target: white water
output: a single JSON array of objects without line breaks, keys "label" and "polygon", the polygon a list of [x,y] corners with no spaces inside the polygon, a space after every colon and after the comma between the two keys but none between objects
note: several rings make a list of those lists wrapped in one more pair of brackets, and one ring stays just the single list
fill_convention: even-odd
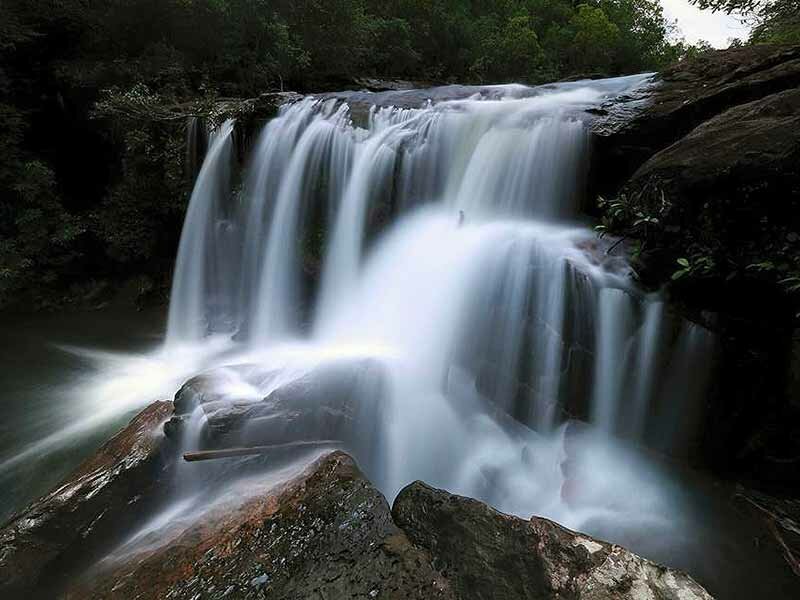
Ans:
[{"label": "white water", "polygon": [[[655,553],[662,543],[679,548],[688,518],[679,494],[659,468],[614,435],[672,450],[691,434],[681,427],[685,412],[704,392],[692,368],[710,351],[708,333],[670,317],[658,297],[645,297],[631,282],[625,260],[612,256],[579,214],[588,147],[587,110],[645,80],[635,77],[531,89],[514,86],[491,87],[474,97],[432,103],[417,109],[373,108],[363,128],[353,126],[345,102],[309,99],[283,108],[254,144],[241,189],[231,179],[234,123],[226,122],[213,134],[188,209],[176,265],[166,345],[145,365],[160,377],[130,368],[117,383],[97,387],[105,395],[121,388],[141,391],[124,408],[174,394],[179,380],[201,372],[216,373],[215,384],[233,402],[258,402],[274,389],[312,374],[317,366],[369,358],[382,365],[385,380],[380,395],[363,381],[361,402],[371,424],[347,443],[361,465],[389,498],[415,478],[490,502],[500,509],[524,516],[539,515]],[[196,411],[187,444],[200,444],[203,415]],[[198,482],[190,482],[193,465],[179,474],[188,494],[198,495]],[[570,421],[571,416],[594,423],[593,427]]]},{"label": "white water", "polygon": [[[205,364],[251,365],[220,376],[231,400],[258,400],[275,388],[274,370],[282,370],[284,382],[310,374],[317,365],[370,357],[382,363],[386,380],[381,397],[363,397],[374,423],[349,445],[362,448],[358,458],[389,498],[414,478],[490,501],[499,508],[527,516],[534,513],[553,517],[568,525],[615,531],[636,526],[679,529],[680,509],[668,487],[643,460],[611,439],[615,434],[669,448],[658,419],[665,413],[659,384],[669,379],[669,400],[677,397],[668,430],[681,429],[675,412],[694,403],[704,390],[694,384],[688,365],[708,350],[707,334],[668,317],[660,299],[641,294],[631,282],[627,265],[579,219],[579,210],[588,152],[587,109],[646,80],[644,76],[531,89],[514,86],[488,88],[475,96],[427,104],[418,109],[372,108],[362,129],[351,122],[346,101],[308,99],[285,108],[265,128],[251,155],[243,191],[220,209],[219,186],[227,177],[229,123],[215,136],[196,186],[183,234],[196,247],[179,255],[167,347],[191,348],[225,322],[238,343],[223,358]],[[240,279],[230,284],[238,296],[234,312],[221,315],[208,283],[214,267],[227,262]],[[220,247],[207,232],[216,231],[222,219],[239,245]],[[571,414],[596,423],[596,430],[563,426]],[[309,264],[321,270],[309,276]]]},{"label": "white water", "polygon": [[225,317],[226,306],[223,298],[230,294],[230,280],[226,281],[226,273],[234,264],[229,256],[227,235],[229,228],[225,201],[230,192],[230,172],[231,164],[233,121],[227,120],[211,137],[209,151],[197,178],[195,188],[190,201],[181,237],[172,289],[167,338],[168,343],[183,342],[195,342],[205,337],[206,332],[213,324],[208,320],[212,317]]}]

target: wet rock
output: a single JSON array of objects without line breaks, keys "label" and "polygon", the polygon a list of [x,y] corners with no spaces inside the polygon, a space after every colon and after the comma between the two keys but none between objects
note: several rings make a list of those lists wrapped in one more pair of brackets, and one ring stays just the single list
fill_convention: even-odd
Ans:
[{"label": "wet rock", "polygon": [[180,416],[174,415],[163,425],[164,434],[168,439],[175,440],[179,439],[185,430],[185,425],[189,417],[182,415]]},{"label": "wet rock", "polygon": [[[252,366],[230,367],[202,375],[187,382],[176,395],[175,408],[177,415],[188,414],[198,406],[202,407],[205,419],[203,444],[208,448],[236,445],[267,445],[298,441],[329,440],[343,440],[363,461],[367,461],[382,409],[384,374],[379,362],[369,359],[331,361],[294,374],[278,371],[265,373]],[[243,397],[240,391],[244,382],[251,386],[253,393],[250,397]],[[174,431],[185,426],[185,419],[183,424],[171,421],[170,429]],[[258,396],[257,390],[275,388],[263,397]]]},{"label": "wet rock", "polygon": [[353,82],[357,88],[372,92],[395,91],[401,91],[433,87],[434,84],[430,82],[414,81],[397,79],[383,79],[371,77],[356,78]]},{"label": "wet rock", "polygon": [[706,121],[734,107],[800,86],[800,46],[792,47],[764,45],[757,45],[723,51],[709,52],[690,60],[683,61],[658,74],[657,85],[644,89],[644,94],[635,94],[610,103],[608,116],[597,119],[593,127],[596,141],[596,150],[592,168],[595,189],[602,193],[612,193],[650,157],[677,141]]},{"label": "wet rock", "polygon": [[649,159],[634,175],[626,186],[637,191],[652,185],[655,178],[669,197],[679,197],[683,202],[699,207],[701,203],[715,197],[741,197],[752,202],[763,199],[763,195],[783,193],[789,201],[792,192],[800,193],[800,87],[732,108],[700,125],[674,144]]},{"label": "wet rock", "polygon": [[214,105],[214,111],[211,116],[216,123],[228,118],[236,119],[234,142],[236,146],[238,160],[240,164],[244,164],[247,160],[251,148],[265,123],[276,116],[282,106],[300,101],[304,95],[289,91],[281,92],[267,92],[255,98],[223,100]]},{"label": "wet rock", "polygon": [[[637,170],[623,189],[628,196],[635,197],[647,214],[658,214],[671,231],[686,232],[691,236],[701,235],[728,249],[732,259],[751,244],[763,249],[771,242],[777,225],[786,229],[781,238],[800,228],[800,86],[734,107],[710,119],[667,148],[656,154]],[[645,265],[649,271],[673,273],[674,261],[661,267],[652,259]]]},{"label": "wet rock", "polygon": [[[795,389],[789,389],[792,336],[798,304],[778,281],[790,270],[800,223],[800,47],[759,45],[705,53],[660,72],[654,84],[608,105],[608,115],[598,117],[594,123],[595,143],[592,165],[591,195],[622,196],[632,212],[657,218],[657,227],[635,227],[635,216],[619,226],[619,233],[644,242],[635,261],[636,274],[646,288],[667,288],[674,309],[713,331],[719,344],[709,362],[717,382],[706,404],[702,439],[692,440],[689,452],[695,463],[711,467],[714,471],[782,485],[797,485],[800,475],[794,461],[800,453],[796,424],[800,419]],[[714,266],[707,272],[672,281],[678,259],[686,257],[693,264],[705,260]]]},{"label": "wet rock", "polygon": [[416,483],[401,492],[392,511],[379,491],[363,476],[351,457],[339,451],[318,455],[310,461],[262,471],[238,468],[247,461],[234,461],[218,472],[224,479],[204,493],[187,512],[175,511],[175,505],[147,503],[157,487],[165,488],[163,449],[155,432],[169,411],[168,403],[157,403],[141,414],[77,472],[72,480],[27,510],[2,532],[2,591],[5,597],[130,598],[272,598],[284,600],[314,598],[465,599],[493,598],[658,599],[704,600],[711,598],[687,576],[640,558],[620,548],[567,530],[545,519],[524,520],[500,514],[478,501],[462,498]]},{"label": "wet rock", "polygon": [[432,566],[429,553],[414,546],[392,520],[388,504],[378,491],[364,478],[351,458],[338,451],[316,460],[297,477],[235,507],[226,506],[204,517],[167,545],[132,558],[122,565],[73,586],[67,594],[68,598],[112,598],[126,597],[143,599],[242,598],[308,599],[313,598],[455,599],[446,581]]},{"label": "wet rock", "polygon": [[654,155],[638,169],[622,190],[647,214],[659,214],[664,228],[650,240],[651,250],[643,254],[637,271],[644,281],[656,287],[669,280],[675,269],[676,257],[685,256],[698,241],[716,263],[731,271],[731,276],[680,281],[671,286],[671,295],[693,314],[705,311],[719,340],[717,388],[708,403],[708,422],[696,453],[716,469],[753,473],[759,480],[798,484],[800,472],[795,465],[771,457],[797,457],[800,450],[795,425],[800,414],[793,391],[784,386],[790,368],[792,321],[796,309],[781,288],[749,266],[770,260],[783,269],[775,250],[785,243],[787,255],[793,251],[793,234],[800,230],[800,87],[770,95],[732,108],[704,122],[674,144]]},{"label": "wet rock", "polygon": [[[796,578],[800,578],[800,499],[773,496],[738,485],[734,498],[740,509],[753,515],[763,524],[764,529],[760,536],[756,539],[763,553],[771,552],[777,555],[777,560],[784,560],[788,569]],[[791,591],[787,590],[787,596]]]},{"label": "wet rock", "polygon": [[156,402],[144,410],[86,461],[57,488],[11,519],[0,531],[0,598],[54,597],[50,594],[70,572],[86,563],[120,531],[141,517],[147,509],[170,462],[170,453],[164,451],[160,427],[171,411],[171,402]]},{"label": "wet rock", "polygon": [[175,415],[182,416],[189,416],[198,406],[225,398],[225,385],[229,378],[222,376],[227,371],[220,370],[215,372],[198,375],[186,381],[176,393],[173,402]]},{"label": "wet rock", "polygon": [[505,600],[541,598],[608,599],[708,600],[712,597],[687,575],[650,562],[622,548],[568,530],[548,520],[534,517],[529,521],[502,514],[475,500],[453,495],[417,482],[405,488],[396,499],[392,511],[395,521],[406,533],[412,542],[430,553],[436,566],[448,580],[456,596],[465,600],[501,598]]}]

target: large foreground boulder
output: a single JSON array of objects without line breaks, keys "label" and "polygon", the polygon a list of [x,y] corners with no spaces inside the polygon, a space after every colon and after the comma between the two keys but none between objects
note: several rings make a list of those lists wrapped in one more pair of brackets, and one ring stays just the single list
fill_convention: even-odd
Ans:
[{"label": "large foreground boulder", "polygon": [[69,587],[67,598],[272,598],[282,600],[316,598],[354,599],[358,598],[421,599],[448,598],[467,600],[511,599],[656,600],[710,600],[710,596],[686,574],[651,563],[621,548],[563,528],[545,519],[524,520],[499,513],[479,501],[458,497],[416,482],[401,492],[391,512],[383,496],[365,479],[349,455],[335,451],[313,461],[299,475],[236,504],[223,503],[200,516],[174,539],[167,535],[157,547],[145,545],[139,553],[130,551]]},{"label": "large foreground boulder", "polygon": [[396,599],[455,598],[447,583],[434,568],[427,552],[414,546],[394,523],[386,500],[362,475],[351,458],[342,452],[333,452],[312,463],[297,477],[236,506],[225,505],[205,515],[174,540],[165,545],[128,558],[124,564],[72,587],[66,596],[70,598],[112,598],[125,597],[142,599],[253,598],[296,599],[327,598],[340,600],[381,598]]},{"label": "large foreground boulder", "polygon": [[9,598],[53,597],[53,592],[70,572],[85,566],[113,539],[145,514],[158,494],[172,460],[171,454],[165,450],[161,424],[167,419],[172,407],[171,402],[156,402],[137,415],[127,427],[112,438],[54,490],[11,519],[0,531],[0,597]]},{"label": "large foreground boulder", "polygon": [[707,600],[712,597],[686,574],[655,564],[624,549],[566,529],[549,520],[535,517],[528,521],[500,513],[479,501],[450,494],[417,482],[405,488],[395,501],[392,515],[414,544],[428,551],[458,597],[467,600],[487,600],[497,598],[508,600],[567,598],[586,600],[667,600]]}]

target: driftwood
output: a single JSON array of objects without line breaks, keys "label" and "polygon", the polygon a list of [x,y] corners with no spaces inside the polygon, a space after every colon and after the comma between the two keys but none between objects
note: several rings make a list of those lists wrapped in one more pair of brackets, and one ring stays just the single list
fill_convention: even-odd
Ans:
[{"label": "driftwood", "polygon": [[296,441],[288,443],[260,446],[187,452],[183,456],[184,460],[188,462],[193,462],[211,460],[234,457],[257,455],[265,454],[275,450],[297,447],[318,446],[328,446],[341,445],[344,443],[339,440],[315,440],[311,441]]}]

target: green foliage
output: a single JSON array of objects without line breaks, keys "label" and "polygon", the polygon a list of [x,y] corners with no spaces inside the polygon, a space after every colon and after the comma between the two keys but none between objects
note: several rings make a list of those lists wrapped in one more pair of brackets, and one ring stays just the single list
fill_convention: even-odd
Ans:
[{"label": "green foliage", "polygon": [[80,257],[79,237],[87,231],[83,220],[66,212],[58,199],[54,174],[47,166],[37,161],[23,163],[17,174],[18,178],[11,191],[11,198],[6,197],[3,207],[3,229],[0,235],[0,303],[10,300],[20,290],[40,282],[51,284],[57,282],[62,275],[64,268]]},{"label": "green foliage", "polygon": [[484,19],[481,25],[479,43],[482,53],[471,66],[470,72],[481,81],[497,78],[508,81],[540,81],[547,78],[546,58],[530,17],[523,15],[511,17],[502,24],[495,19]]},{"label": "green foliage", "polygon": [[[613,200],[599,199],[598,206],[601,211],[601,222],[596,228],[600,237],[610,234],[619,235],[634,241],[634,260],[639,268],[648,262],[651,271],[655,268],[657,274],[650,276],[650,283],[658,285],[667,280],[680,285],[706,280],[747,282],[752,281],[774,286],[793,297],[795,304],[800,305],[800,236],[784,219],[767,217],[765,209],[753,208],[761,213],[757,237],[738,235],[737,213],[715,202],[706,202],[698,213],[687,219],[682,210],[670,201],[662,189],[646,189],[632,195],[622,194]],[[743,221],[750,221],[752,217],[744,216]]]},{"label": "green foliage", "polygon": [[624,70],[645,71],[665,67],[683,57],[685,50],[685,43],[673,41],[679,37],[676,25],[665,18],[661,2],[657,0],[604,0],[599,4],[611,22],[618,27],[619,35],[614,51],[614,70]]},{"label": "green foliage", "polygon": [[370,50],[367,54],[367,60],[368,68],[375,72],[390,72],[394,70],[399,74],[413,73],[418,66],[421,59],[419,52],[413,47],[413,35],[410,24],[405,20],[398,18],[386,18],[369,20],[368,40],[367,44]]},{"label": "green foliage", "polygon": [[614,57],[613,53],[619,41],[620,31],[616,24],[612,23],[602,9],[585,4],[577,6],[577,12],[570,21],[575,33],[572,41],[570,54],[573,67],[578,70],[599,72],[606,73],[610,71]]},{"label": "green foliage", "polygon": [[673,32],[656,0],[589,0],[576,6],[569,0],[389,0],[377,4],[363,0],[59,0],[8,0],[10,17],[2,25],[4,48],[16,49],[21,43],[36,48],[31,56],[64,83],[97,90],[113,86],[130,87],[139,82],[163,93],[186,95],[211,84],[223,95],[247,95],[284,85],[299,89],[329,85],[363,74],[436,77],[467,82],[481,79],[503,81],[513,77],[536,82],[546,76],[565,77],[598,67],[613,74],[657,68],[677,57],[669,37]]},{"label": "green foliage", "polygon": [[800,0],[778,0],[771,3],[764,4],[757,13],[755,18],[756,22],[751,34],[751,42],[755,43],[788,44],[800,44]]},{"label": "green foliage", "polygon": [[89,215],[93,233],[101,242],[109,258],[121,265],[141,263],[158,255],[159,245],[165,245],[164,235],[168,233],[173,235],[187,200],[183,158],[185,150],[182,127],[175,124],[171,126],[129,123],[124,133],[124,144],[123,177],[111,189],[98,208]]},{"label": "green foliage", "polygon": [[642,231],[642,237],[647,237],[648,228],[655,227],[660,227],[662,219],[672,207],[662,192],[656,208],[649,207],[622,193],[618,198],[609,201],[602,197],[598,199],[598,207],[602,210],[601,224],[595,228],[602,236],[610,232],[625,230],[627,234],[634,235]]},{"label": "green foliage", "polygon": [[687,49],[670,41],[672,32],[657,0],[505,0],[127,0],[3,0],[0,23],[0,241],[1,304],[23,289],[71,284],[78,277],[152,275],[173,257],[189,182],[184,178],[181,130],[186,114],[214,115],[211,106],[232,98],[253,98],[272,90],[320,91],[350,86],[358,76],[396,77],[466,83],[539,83],[598,72],[611,75],[654,70],[677,59]]},{"label": "green foliage", "polygon": [[678,270],[674,271],[671,277],[672,281],[676,281],[686,276],[695,277],[706,277],[715,275],[716,264],[712,257],[704,255],[701,255],[692,257],[692,260],[685,258],[678,258],[676,262],[678,266]]}]

